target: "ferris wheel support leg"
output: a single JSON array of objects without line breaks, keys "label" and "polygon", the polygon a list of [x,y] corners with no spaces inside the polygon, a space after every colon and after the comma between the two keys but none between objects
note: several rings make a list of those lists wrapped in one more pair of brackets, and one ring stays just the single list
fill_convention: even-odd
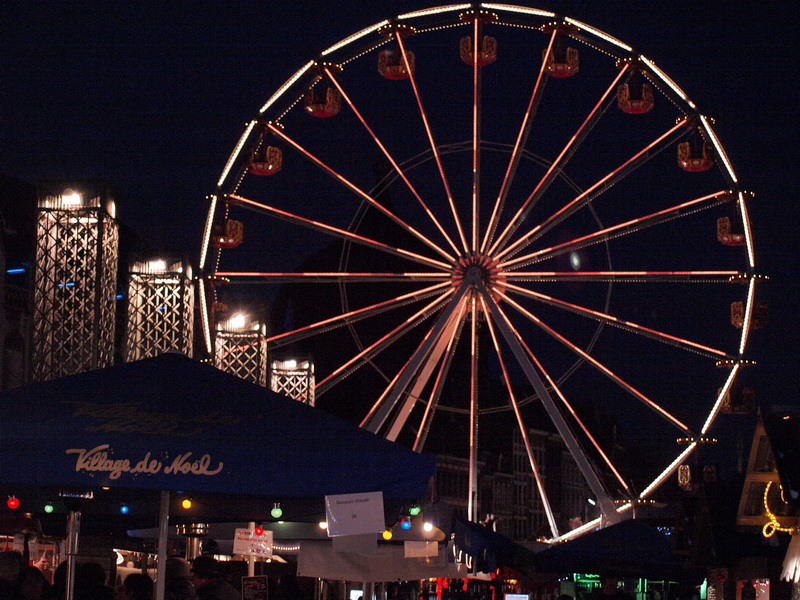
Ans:
[{"label": "ferris wheel support leg", "polygon": [[420,368],[423,362],[439,339],[449,323],[453,315],[459,313],[469,286],[465,281],[455,293],[452,300],[448,304],[434,325],[429,335],[417,349],[403,368],[402,372],[387,395],[362,422],[360,426],[374,433],[378,433],[399,401],[400,397]]},{"label": "ferris wheel support leg", "polygon": [[542,475],[539,470],[538,466],[525,423],[501,352],[496,332],[490,318],[487,322],[492,341],[499,363],[509,397],[509,403],[513,410],[519,432],[523,442],[536,485],[553,538],[559,538],[558,527],[545,489]]},{"label": "ferris wheel support leg", "polygon": [[457,325],[460,320],[458,313],[454,313],[441,333],[421,368],[401,408],[395,417],[386,438],[392,441],[396,441],[399,434],[404,427],[409,416],[421,395],[424,388],[427,384],[436,365],[439,364],[445,351],[450,347],[450,342],[458,329]]},{"label": "ferris wheel support leg", "polygon": [[580,444],[571,431],[546,388],[544,383],[526,355],[524,350],[505,319],[496,303],[483,285],[479,283],[479,289],[489,309],[490,315],[514,354],[518,362],[542,403],[549,416],[595,496],[604,518],[610,525],[621,521],[622,517],[617,511],[611,498],[591,465]]},{"label": "ferris wheel support leg", "polygon": [[454,352],[453,349],[456,342],[460,337],[464,324],[464,319],[460,319],[454,334],[451,338],[445,351],[445,357],[441,364],[440,369],[426,408],[421,420],[416,438],[412,449],[417,452],[422,452],[426,442],[430,429],[433,417],[438,407],[439,400],[452,362]]}]

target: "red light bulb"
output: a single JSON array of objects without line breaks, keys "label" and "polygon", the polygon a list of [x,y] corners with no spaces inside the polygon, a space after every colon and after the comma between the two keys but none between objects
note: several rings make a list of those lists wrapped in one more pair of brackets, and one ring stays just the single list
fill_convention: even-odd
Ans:
[{"label": "red light bulb", "polygon": [[7,502],[7,506],[11,509],[16,509],[19,507],[20,503],[19,499],[14,496],[12,496],[8,498]]},{"label": "red light bulb", "polygon": [[261,527],[255,527],[254,532],[255,535],[258,536],[262,536],[264,533],[264,529]]}]

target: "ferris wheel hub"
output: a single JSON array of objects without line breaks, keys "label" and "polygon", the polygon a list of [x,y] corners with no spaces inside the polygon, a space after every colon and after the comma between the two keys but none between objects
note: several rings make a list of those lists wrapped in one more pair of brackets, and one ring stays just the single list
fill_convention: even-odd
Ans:
[{"label": "ferris wheel hub", "polygon": [[494,258],[488,255],[480,253],[471,253],[459,258],[453,270],[451,280],[453,287],[459,287],[465,280],[475,286],[480,283],[493,294],[505,288],[506,280],[506,274],[499,266],[499,262]]}]

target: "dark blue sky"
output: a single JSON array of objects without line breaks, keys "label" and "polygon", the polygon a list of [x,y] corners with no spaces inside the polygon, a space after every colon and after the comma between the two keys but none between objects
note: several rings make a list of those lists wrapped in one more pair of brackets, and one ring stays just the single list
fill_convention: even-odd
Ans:
[{"label": "dark blue sky", "polygon": [[[204,196],[210,193],[237,138],[268,96],[299,67],[338,40],[381,19],[435,4],[408,0],[350,3],[306,0],[153,2],[10,0],[0,12],[0,174],[33,182],[49,178],[106,177],[118,190],[118,217],[155,244],[184,248],[196,255],[206,207]],[[762,363],[759,395],[778,402],[795,402],[800,381],[798,297],[798,235],[796,170],[798,85],[796,11],[789,2],[608,0],[528,3],[586,22],[621,39],[652,59],[686,91],[703,113],[716,119],[716,129],[744,186],[757,194],[752,204],[758,271],[772,278],[765,292],[770,306],[770,328],[760,335],[752,356]]]}]

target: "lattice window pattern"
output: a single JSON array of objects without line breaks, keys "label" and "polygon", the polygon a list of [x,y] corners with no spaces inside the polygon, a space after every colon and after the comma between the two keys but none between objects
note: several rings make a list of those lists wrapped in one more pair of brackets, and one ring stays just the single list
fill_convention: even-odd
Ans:
[{"label": "lattice window pattern", "polygon": [[177,350],[188,356],[192,356],[194,292],[191,280],[191,269],[180,261],[175,261],[168,265],[163,261],[151,261],[144,263],[133,263],[128,278],[128,303],[126,349],[126,361],[133,361],[158,355],[169,350]]},{"label": "lattice window pattern", "polygon": [[274,391],[301,402],[313,406],[315,402],[315,382],[314,365],[311,360],[275,360],[271,362],[270,379],[270,388]]},{"label": "lattice window pattern", "polygon": [[34,300],[33,377],[35,381],[42,381],[112,365],[114,353],[115,294],[119,236],[117,223],[104,209],[94,205],[99,203],[96,199],[89,202],[90,206],[65,209],[40,209],[37,222],[37,238]]}]

